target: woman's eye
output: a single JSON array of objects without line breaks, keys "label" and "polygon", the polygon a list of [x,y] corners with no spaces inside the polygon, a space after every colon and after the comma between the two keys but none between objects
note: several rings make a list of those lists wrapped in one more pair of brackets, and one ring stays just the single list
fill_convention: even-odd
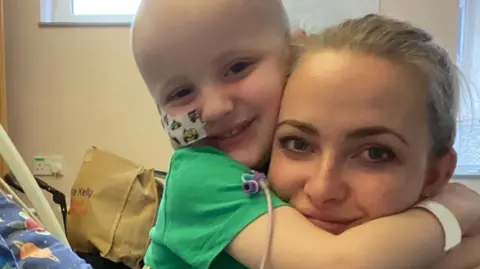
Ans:
[{"label": "woman's eye", "polygon": [[371,147],[361,153],[361,157],[371,162],[384,162],[392,160],[396,157],[392,150],[382,147]]},{"label": "woman's eye", "polygon": [[179,100],[188,96],[192,94],[195,91],[191,88],[181,88],[179,89],[174,91],[168,95],[166,99],[166,103],[174,101]]},{"label": "woman's eye", "polygon": [[312,147],[310,143],[308,143],[305,139],[294,137],[285,137],[287,138],[280,139],[280,143],[283,148],[293,152],[301,153],[305,152],[309,152],[312,151]]},{"label": "woman's eye", "polygon": [[230,65],[225,72],[224,75],[225,78],[229,78],[233,76],[233,77],[246,73],[249,69],[249,67],[253,66],[253,62],[249,61],[239,61]]}]

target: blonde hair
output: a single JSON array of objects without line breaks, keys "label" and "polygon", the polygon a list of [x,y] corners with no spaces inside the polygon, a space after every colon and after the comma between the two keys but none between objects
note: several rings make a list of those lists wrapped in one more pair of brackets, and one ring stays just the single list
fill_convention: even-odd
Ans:
[{"label": "blonde hair", "polygon": [[293,67],[305,56],[326,49],[359,51],[371,54],[379,57],[403,61],[416,67],[428,77],[430,85],[428,95],[428,122],[431,139],[431,154],[435,157],[440,157],[447,153],[453,146],[456,134],[456,122],[458,106],[458,99],[460,84],[459,73],[458,69],[444,49],[434,42],[432,37],[429,33],[406,22],[375,14],[370,14],[360,18],[347,20],[340,24],[326,29],[320,33],[297,39],[293,47],[294,62]]}]

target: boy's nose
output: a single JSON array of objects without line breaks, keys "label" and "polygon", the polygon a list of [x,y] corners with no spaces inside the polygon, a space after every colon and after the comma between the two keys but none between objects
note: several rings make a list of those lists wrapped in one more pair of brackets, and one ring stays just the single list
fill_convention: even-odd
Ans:
[{"label": "boy's nose", "polygon": [[201,110],[201,117],[204,122],[208,123],[217,121],[221,119],[225,116],[232,112],[234,108],[234,102],[231,96],[226,91],[221,89],[217,87],[212,86],[208,88],[210,89],[204,91],[202,98],[203,102]]}]

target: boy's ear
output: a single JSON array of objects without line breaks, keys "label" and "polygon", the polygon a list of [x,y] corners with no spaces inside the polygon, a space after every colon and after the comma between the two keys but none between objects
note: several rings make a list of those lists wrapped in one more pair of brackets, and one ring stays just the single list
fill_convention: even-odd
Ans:
[{"label": "boy's ear", "polygon": [[430,197],[434,196],[449,182],[453,175],[457,164],[457,153],[452,147],[445,155],[439,158],[434,160],[430,163],[426,173],[425,181],[423,189],[423,197]]}]

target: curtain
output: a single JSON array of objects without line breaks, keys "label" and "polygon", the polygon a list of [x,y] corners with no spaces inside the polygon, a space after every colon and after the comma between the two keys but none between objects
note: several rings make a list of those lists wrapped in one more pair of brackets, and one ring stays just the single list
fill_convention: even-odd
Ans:
[{"label": "curtain", "polygon": [[480,70],[480,1],[476,0],[460,0],[460,5],[459,38],[457,60],[458,65],[462,74],[462,85],[460,95],[460,103],[457,133],[455,147],[458,153],[458,164],[455,172],[457,176],[476,176],[480,175]]},{"label": "curtain", "polygon": [[462,0],[461,2],[459,46],[458,63],[463,73],[466,77],[469,83],[475,85],[476,91],[479,91],[480,75],[480,1],[476,0]]},{"label": "curtain", "polygon": [[[7,130],[7,114],[6,116],[7,111],[6,102],[7,104],[6,95],[5,71],[4,43],[3,12],[3,0],[0,0],[0,124]],[[8,169],[6,164],[0,156],[0,177],[2,177],[7,173]]]}]

